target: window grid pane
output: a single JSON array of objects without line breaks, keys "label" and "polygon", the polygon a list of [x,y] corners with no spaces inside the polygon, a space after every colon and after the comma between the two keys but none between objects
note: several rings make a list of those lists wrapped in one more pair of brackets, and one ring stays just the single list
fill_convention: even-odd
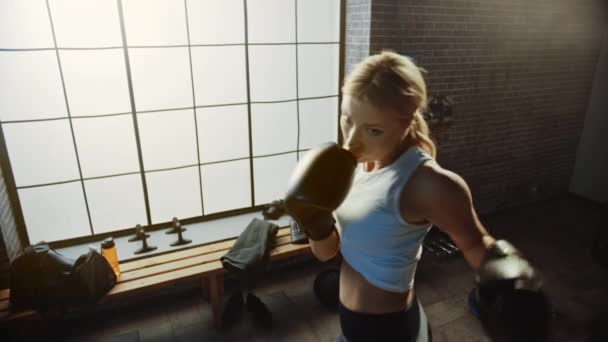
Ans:
[{"label": "window grid pane", "polygon": [[[57,177],[57,181],[42,179],[16,185],[23,205],[35,190],[76,183],[78,191],[64,191],[79,208],[85,208],[85,220],[93,223],[92,234],[128,228],[138,223],[144,225],[171,221],[161,198],[171,177],[194,167],[199,174],[187,177],[200,196],[188,195],[201,210],[189,209],[180,214],[193,217],[260,205],[282,197],[288,177],[300,154],[325,139],[336,141],[339,57],[336,52],[340,43],[335,39],[339,20],[339,0],[309,4],[294,0],[274,0],[275,7],[263,9],[265,2],[254,0],[185,1],[181,9],[171,0],[160,1],[148,17],[141,9],[142,2],[118,1],[121,11],[103,4],[94,7],[100,15],[87,23],[94,10],[65,1],[55,0],[49,8],[37,8],[36,18],[48,13],[51,32],[27,33],[32,46],[17,46],[25,53],[31,49],[47,49],[55,56],[62,82],[51,90],[66,98],[67,118],[59,108],[52,113],[33,112],[31,103],[12,101],[2,113],[21,113],[5,117],[1,127],[6,136],[18,125],[32,125],[50,123],[63,116],[69,123],[70,139],[74,143],[79,174],[67,174]],[[127,144],[135,143],[139,159],[132,152],[126,160],[106,160],[106,171],[80,171],[83,160],[90,167],[97,157],[96,148],[103,148],[102,133],[92,145],[83,123],[95,130],[92,120],[108,120],[132,121],[136,125],[121,133]],[[244,198],[230,202],[205,202],[204,196],[217,197],[205,189],[205,178],[217,185],[218,169],[242,180]],[[210,27],[196,23],[206,5],[216,13],[229,13],[237,23],[230,26],[242,29],[221,37],[206,32]],[[170,141],[173,134],[181,143],[194,141],[196,152],[193,159],[173,155],[159,156],[154,153],[167,153],[168,149],[155,139]],[[336,60],[327,61],[331,75],[321,87],[322,91],[308,91],[315,88],[309,79],[320,54]],[[111,197],[117,200],[126,196],[134,207],[110,220],[100,205]],[[171,125],[171,114],[189,111],[192,132],[182,133],[183,125]],[[223,118],[215,119],[202,113],[234,111],[230,108],[246,109],[232,125]],[[310,18],[315,5],[330,9],[324,16],[322,25],[316,27],[298,19]],[[171,14],[165,25],[171,30],[154,32],[145,29],[163,11]],[[232,132],[215,131],[212,127],[226,127],[227,123],[242,138],[240,144],[233,145]],[[163,113],[168,121],[166,132],[150,120],[157,113]],[[77,21],[86,28],[81,31],[70,29],[69,17],[77,15],[74,11],[84,15]],[[56,234],[57,239],[87,236],[89,229],[78,228],[67,235]],[[208,82],[222,82],[221,74],[234,72],[226,86],[210,87]],[[127,65],[128,90],[124,88],[124,70],[116,70],[122,57]],[[0,41],[0,49],[15,49],[12,39],[4,37]],[[106,56],[114,56],[107,73],[95,67],[107,60]],[[109,191],[109,184],[118,184],[116,190],[130,189],[129,195]],[[222,61],[237,67],[219,73]],[[220,146],[241,146],[232,153],[225,153]],[[11,26],[27,32],[27,24],[10,22]],[[152,222],[145,222],[145,212],[152,208]],[[222,49],[227,53],[223,59],[212,60]],[[13,172],[18,164],[19,156],[11,157]],[[28,227],[29,237],[43,236],[38,233]],[[0,62],[8,54],[15,51],[0,51]],[[53,61],[49,58],[51,71],[41,71],[52,76]],[[1,88],[10,88],[9,81],[2,81]],[[215,156],[205,149],[219,148]],[[113,139],[114,132],[105,132],[109,140]],[[315,123],[329,129],[315,130]],[[238,78],[246,75],[244,85]],[[236,168],[226,169],[229,165],[241,165]],[[238,52],[245,50],[245,59]],[[131,110],[124,103],[128,99]],[[133,161],[139,170],[133,170]],[[52,241],[53,235],[44,237]],[[321,108],[323,114],[314,111]]]}]

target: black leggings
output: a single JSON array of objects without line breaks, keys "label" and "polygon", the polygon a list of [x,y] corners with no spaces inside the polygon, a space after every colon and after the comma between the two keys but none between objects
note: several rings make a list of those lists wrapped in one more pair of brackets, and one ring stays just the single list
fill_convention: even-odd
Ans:
[{"label": "black leggings", "polygon": [[406,310],[382,314],[371,314],[354,312],[345,307],[340,303],[339,309],[340,321],[343,336],[339,337],[338,341],[356,342],[379,341],[422,342],[431,341],[430,334],[430,329],[424,311],[415,297],[412,306]]}]

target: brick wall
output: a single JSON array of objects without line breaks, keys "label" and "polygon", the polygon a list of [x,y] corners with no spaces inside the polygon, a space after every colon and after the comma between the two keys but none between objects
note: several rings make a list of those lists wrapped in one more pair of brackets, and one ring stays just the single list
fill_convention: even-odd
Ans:
[{"label": "brick wall", "polygon": [[[371,54],[386,48],[414,57],[428,72],[426,77],[430,95],[445,94],[454,98],[454,123],[449,127],[438,127],[432,131],[438,144],[438,160],[441,165],[462,175],[471,187],[477,209],[481,214],[519,205],[567,191],[601,46],[602,34],[606,33],[605,6],[598,0],[505,1],[373,0],[369,41]],[[347,50],[347,61],[352,59]]]},{"label": "brick wall", "polygon": [[9,259],[7,254],[5,245],[4,241],[1,237],[2,235],[0,231],[0,289],[4,289],[9,287]]},{"label": "brick wall", "polygon": [[[13,259],[22,249],[23,245],[21,240],[17,232],[15,217],[12,208],[12,206],[7,187],[7,180],[3,172],[3,168],[0,166],[0,239],[3,243],[0,246],[0,275],[7,265],[7,258]],[[0,132],[0,141],[4,141],[2,136],[2,132]],[[0,152],[0,156],[7,155]]]},{"label": "brick wall", "polygon": [[370,47],[370,22],[371,16],[372,0],[346,0],[345,27],[345,36],[344,40],[345,48],[345,77],[350,72],[355,65],[369,55]]},{"label": "brick wall", "polygon": [[0,269],[4,268],[4,263],[7,257],[11,259],[13,258],[21,251],[22,245],[18,235],[15,220],[10,202],[5,179],[2,173],[2,168],[0,168],[0,237],[3,241],[0,251]]}]

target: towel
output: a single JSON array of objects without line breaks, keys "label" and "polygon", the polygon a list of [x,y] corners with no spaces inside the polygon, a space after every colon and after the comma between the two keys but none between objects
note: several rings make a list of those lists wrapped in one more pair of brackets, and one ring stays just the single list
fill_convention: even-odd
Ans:
[{"label": "towel", "polygon": [[272,223],[256,218],[254,218],[240,235],[231,249],[225,254],[220,259],[224,268],[230,273],[235,275],[239,280],[243,289],[253,289],[257,278],[266,267],[270,251],[274,244],[279,227]]}]

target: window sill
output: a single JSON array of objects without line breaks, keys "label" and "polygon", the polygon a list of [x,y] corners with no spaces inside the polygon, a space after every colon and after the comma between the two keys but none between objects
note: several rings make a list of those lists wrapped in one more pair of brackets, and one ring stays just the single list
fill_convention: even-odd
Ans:
[{"label": "window sill", "polygon": [[[201,245],[238,237],[244,230],[253,218],[264,219],[260,212],[256,212],[203,222],[183,225],[187,230],[183,232],[183,237],[192,241],[191,243],[184,245],[173,247],[169,245],[177,240],[177,234],[166,234],[167,229],[149,232],[150,236],[147,240],[148,246],[156,246],[157,249],[147,253],[137,254],[133,252],[142,247],[142,241],[137,241],[131,242],[127,241],[135,234],[114,239],[116,245],[118,257],[121,262],[142,258],[190,248]],[[75,258],[88,251],[89,247],[93,247],[99,250],[101,244],[101,240],[57,249],[57,251],[67,257]],[[289,225],[290,221],[289,216],[284,216],[277,220],[272,220],[268,221],[282,227]]]}]

